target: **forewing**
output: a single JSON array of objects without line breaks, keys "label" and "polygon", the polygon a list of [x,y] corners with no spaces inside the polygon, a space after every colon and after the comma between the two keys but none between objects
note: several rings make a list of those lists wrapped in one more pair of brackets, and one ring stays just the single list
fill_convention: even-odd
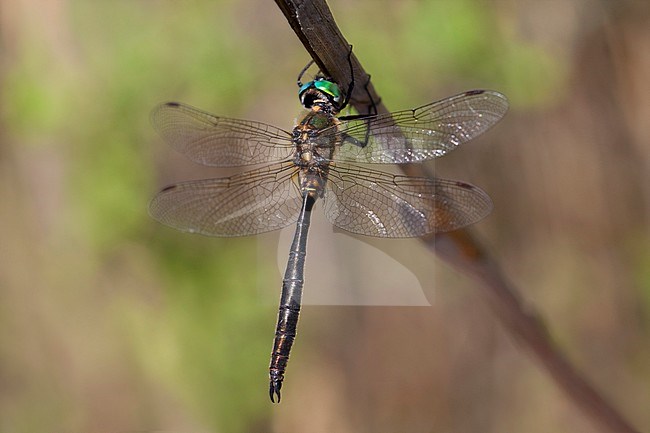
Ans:
[{"label": "forewing", "polygon": [[452,180],[419,178],[396,175],[363,168],[362,167],[331,167],[324,200],[325,214],[330,222],[340,228],[353,233],[379,237],[394,238],[417,237],[427,234],[451,231],[461,228],[476,222],[488,215],[492,208],[492,203],[488,195],[480,189],[469,184]]},{"label": "forewing", "polygon": [[156,195],[150,204],[149,211],[153,218],[166,225],[183,231],[223,237],[252,235],[282,228],[296,221],[301,205],[300,192],[291,179],[297,169],[290,163],[281,163],[267,166],[226,178],[209,179],[179,183],[165,188]]},{"label": "forewing", "polygon": [[484,132],[504,116],[508,107],[508,102],[504,95],[494,91],[476,90],[454,96],[411,110],[398,111],[391,114],[373,116],[345,121],[344,119],[336,132],[333,127],[322,133],[324,137],[319,140],[325,142],[327,135],[337,134],[341,145],[332,159],[342,161],[366,163],[407,163],[418,162],[442,156]]},{"label": "forewing", "polygon": [[190,159],[198,163],[210,166],[225,167],[242,166],[286,160],[292,152],[291,133],[275,127],[259,122],[218,117],[184,104],[169,102],[158,106],[152,113],[152,124],[170,146]]}]

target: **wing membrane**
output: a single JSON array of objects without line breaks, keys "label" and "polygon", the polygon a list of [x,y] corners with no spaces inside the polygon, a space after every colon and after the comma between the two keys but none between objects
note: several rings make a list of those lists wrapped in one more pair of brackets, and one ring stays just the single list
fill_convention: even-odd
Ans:
[{"label": "wing membrane", "polygon": [[282,228],[296,221],[301,205],[300,192],[291,179],[297,169],[290,163],[281,163],[267,166],[226,178],[209,179],[179,183],[168,187],[159,192],[152,201],[149,208],[150,214],[161,223],[183,231],[223,237],[252,235]]},{"label": "wing membrane", "polygon": [[328,220],[337,227],[358,234],[389,238],[419,237],[425,234],[452,231],[474,223],[488,215],[492,208],[492,203],[488,195],[480,189],[467,183],[442,179],[417,178],[390,174],[360,167],[331,167],[325,194],[324,207]]},{"label": "wing membrane", "polygon": [[498,92],[482,90],[475,90],[444,99],[415,109],[345,121],[336,130],[331,128],[323,132],[321,142],[328,142],[326,135],[339,134],[342,144],[335,154],[333,160],[366,163],[409,163],[418,162],[442,156],[484,132],[502,118],[508,107],[507,98]]},{"label": "wing membrane", "polygon": [[195,162],[209,166],[226,167],[242,166],[286,160],[292,152],[291,133],[278,128],[259,122],[218,117],[184,104],[170,102],[158,106],[152,113],[152,122],[155,128],[169,144],[173,148]]}]

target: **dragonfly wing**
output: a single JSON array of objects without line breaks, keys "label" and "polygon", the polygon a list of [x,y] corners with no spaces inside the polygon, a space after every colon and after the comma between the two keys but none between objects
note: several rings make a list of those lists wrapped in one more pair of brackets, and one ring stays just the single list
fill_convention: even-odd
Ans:
[{"label": "dragonfly wing", "polygon": [[211,236],[226,237],[252,235],[282,228],[296,221],[301,207],[300,192],[291,179],[297,169],[290,163],[281,163],[267,166],[226,178],[211,179],[183,182],[165,188],[156,195],[150,205],[149,210],[152,217],[164,224],[180,230]]},{"label": "dragonfly wing", "polygon": [[411,110],[400,111],[389,114],[372,116],[349,120],[343,120],[337,131],[332,127],[322,135],[337,134],[341,145],[333,159],[343,161],[365,163],[409,163],[418,162],[442,156],[484,132],[502,118],[507,111],[508,103],[504,95],[497,92],[484,90],[474,90],[457,95]]},{"label": "dragonfly wing", "polygon": [[151,115],[153,125],[171,147],[198,163],[210,166],[225,167],[242,166],[286,160],[292,152],[291,133],[278,128],[259,122],[218,117],[184,104],[170,102],[158,106]]},{"label": "dragonfly wing", "polygon": [[492,208],[492,203],[488,195],[480,189],[467,183],[442,179],[417,178],[391,174],[359,167],[338,167],[330,169],[324,200],[324,210],[329,221],[337,227],[353,233],[379,237],[394,238],[417,237],[427,234],[452,231],[474,223],[488,215]]}]

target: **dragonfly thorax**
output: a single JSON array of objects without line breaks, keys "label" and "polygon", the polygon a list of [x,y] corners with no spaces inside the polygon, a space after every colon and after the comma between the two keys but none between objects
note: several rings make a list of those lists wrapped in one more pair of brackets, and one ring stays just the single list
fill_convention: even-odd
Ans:
[{"label": "dragonfly thorax", "polygon": [[331,111],[315,105],[307,112],[294,129],[292,141],[294,146],[293,161],[295,165],[304,168],[310,168],[322,166],[326,166],[333,156],[333,152],[336,145],[337,136],[330,136],[324,139],[321,135],[322,131],[335,127],[339,124],[338,120]]},{"label": "dragonfly thorax", "polygon": [[297,143],[293,156],[293,161],[296,166],[303,168],[313,168],[325,165],[328,163],[328,159],[323,157],[327,155],[321,155],[321,151],[325,149],[318,149],[312,142],[307,141],[302,143]]}]

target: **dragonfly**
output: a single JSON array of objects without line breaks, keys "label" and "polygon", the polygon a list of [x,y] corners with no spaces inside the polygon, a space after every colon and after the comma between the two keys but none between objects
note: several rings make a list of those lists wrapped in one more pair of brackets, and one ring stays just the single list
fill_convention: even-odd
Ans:
[{"label": "dragonfly", "polygon": [[149,210],[152,217],[165,225],[187,232],[220,237],[247,236],[277,230],[292,224],[296,227],[282,284],[281,296],[269,371],[269,395],[272,402],[279,402],[289,355],[295,339],[302,298],[307,241],[311,213],[317,200],[322,200],[325,216],[335,226],[351,233],[384,238],[409,238],[456,230],[479,221],[490,213],[493,206],[489,196],[480,188],[461,181],[398,175],[375,169],[371,165],[418,163],[441,157],[486,131],[503,117],[509,106],[506,97],[496,91],[472,90],[416,108],[384,114],[337,116],[349,103],[352,84],[344,96],[338,84],[320,72],[308,83],[300,82],[306,67],[298,78],[299,98],[305,112],[291,132],[262,122],[215,116],[185,104],[170,102],[159,105],[152,113],[153,126],[170,146],[196,163],[217,167],[257,166],[233,176],[181,182],[165,187],[151,201]]}]

